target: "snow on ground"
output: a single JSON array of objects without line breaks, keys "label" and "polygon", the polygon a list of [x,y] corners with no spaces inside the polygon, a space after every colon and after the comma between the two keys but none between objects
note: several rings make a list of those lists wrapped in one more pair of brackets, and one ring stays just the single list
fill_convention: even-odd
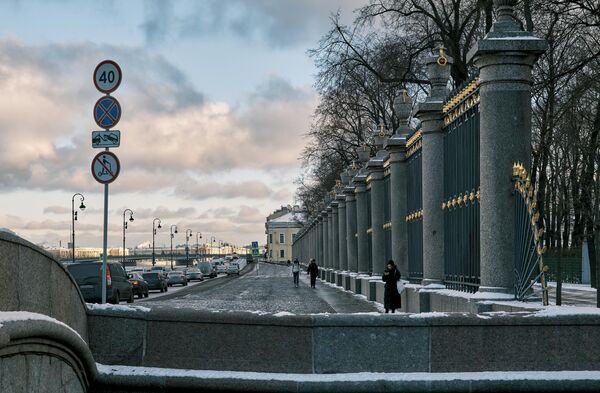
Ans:
[{"label": "snow on ground", "polygon": [[145,376],[179,378],[257,380],[311,382],[355,382],[384,380],[389,381],[485,381],[489,380],[504,381],[527,380],[553,380],[560,381],[569,380],[573,381],[584,380],[600,380],[600,371],[524,371],[490,372],[438,373],[427,373],[423,372],[411,373],[383,373],[369,372],[353,373],[319,374],[270,373],[226,371],[177,369],[105,365],[97,363],[99,374],[119,376]]}]

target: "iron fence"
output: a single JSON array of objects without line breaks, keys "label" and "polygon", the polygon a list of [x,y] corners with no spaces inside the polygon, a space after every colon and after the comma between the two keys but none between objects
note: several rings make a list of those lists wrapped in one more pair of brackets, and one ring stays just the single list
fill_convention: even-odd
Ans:
[{"label": "iron fence", "polygon": [[445,284],[447,288],[468,292],[476,292],[480,283],[479,187],[479,103],[478,80],[474,78],[444,104],[445,117],[444,122],[444,198],[442,202],[444,219]]},{"label": "iron fence", "polygon": [[408,279],[412,282],[420,282],[423,277],[423,223],[422,219],[423,215],[422,206],[422,154],[421,150],[422,144],[420,131],[416,131],[407,141],[407,210],[408,215],[404,218],[407,223],[408,247],[408,261],[409,275]]}]

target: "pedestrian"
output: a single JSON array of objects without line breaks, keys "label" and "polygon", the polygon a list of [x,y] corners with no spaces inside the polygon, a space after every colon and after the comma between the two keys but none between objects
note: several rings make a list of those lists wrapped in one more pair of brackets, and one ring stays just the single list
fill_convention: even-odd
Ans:
[{"label": "pedestrian", "polygon": [[397,284],[401,277],[400,273],[397,269],[393,260],[389,260],[386,268],[383,274],[382,279],[385,283],[384,296],[384,301],[385,313],[388,313],[390,309],[393,314],[397,308],[401,308],[401,296],[398,291]]},{"label": "pedestrian", "polygon": [[316,278],[318,275],[318,267],[314,258],[312,258],[309,264],[307,269],[307,273],[310,274],[310,280],[311,288],[316,288],[315,284],[316,282]]},{"label": "pedestrian", "polygon": [[299,279],[300,265],[298,259],[296,258],[292,264],[292,271],[295,288],[299,286]]},{"label": "pedestrian", "polygon": [[291,262],[288,258],[287,263],[287,265],[290,266]]}]

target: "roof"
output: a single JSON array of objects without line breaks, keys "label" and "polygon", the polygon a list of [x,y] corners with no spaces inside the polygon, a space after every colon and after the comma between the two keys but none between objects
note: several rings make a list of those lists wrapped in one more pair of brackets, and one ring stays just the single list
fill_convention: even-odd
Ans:
[{"label": "roof", "polygon": [[274,219],[268,220],[268,223],[304,223],[306,220],[306,213],[302,212],[290,212]]}]

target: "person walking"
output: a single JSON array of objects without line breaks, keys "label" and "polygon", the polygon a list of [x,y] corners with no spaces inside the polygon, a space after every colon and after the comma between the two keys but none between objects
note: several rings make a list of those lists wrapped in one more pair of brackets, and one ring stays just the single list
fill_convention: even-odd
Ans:
[{"label": "person walking", "polygon": [[314,258],[312,258],[309,264],[307,269],[307,273],[310,274],[310,280],[311,288],[316,288],[315,284],[316,282],[316,278],[318,275],[318,267]]},{"label": "person walking", "polygon": [[299,262],[297,258],[295,258],[292,264],[292,271],[295,288],[299,286],[299,278],[300,266]]},{"label": "person walking", "polygon": [[384,294],[384,303],[385,313],[388,313],[390,309],[393,314],[397,308],[401,308],[401,296],[397,288],[397,283],[401,277],[400,273],[397,269],[393,260],[389,260],[386,268],[383,274],[382,279],[385,283]]}]

